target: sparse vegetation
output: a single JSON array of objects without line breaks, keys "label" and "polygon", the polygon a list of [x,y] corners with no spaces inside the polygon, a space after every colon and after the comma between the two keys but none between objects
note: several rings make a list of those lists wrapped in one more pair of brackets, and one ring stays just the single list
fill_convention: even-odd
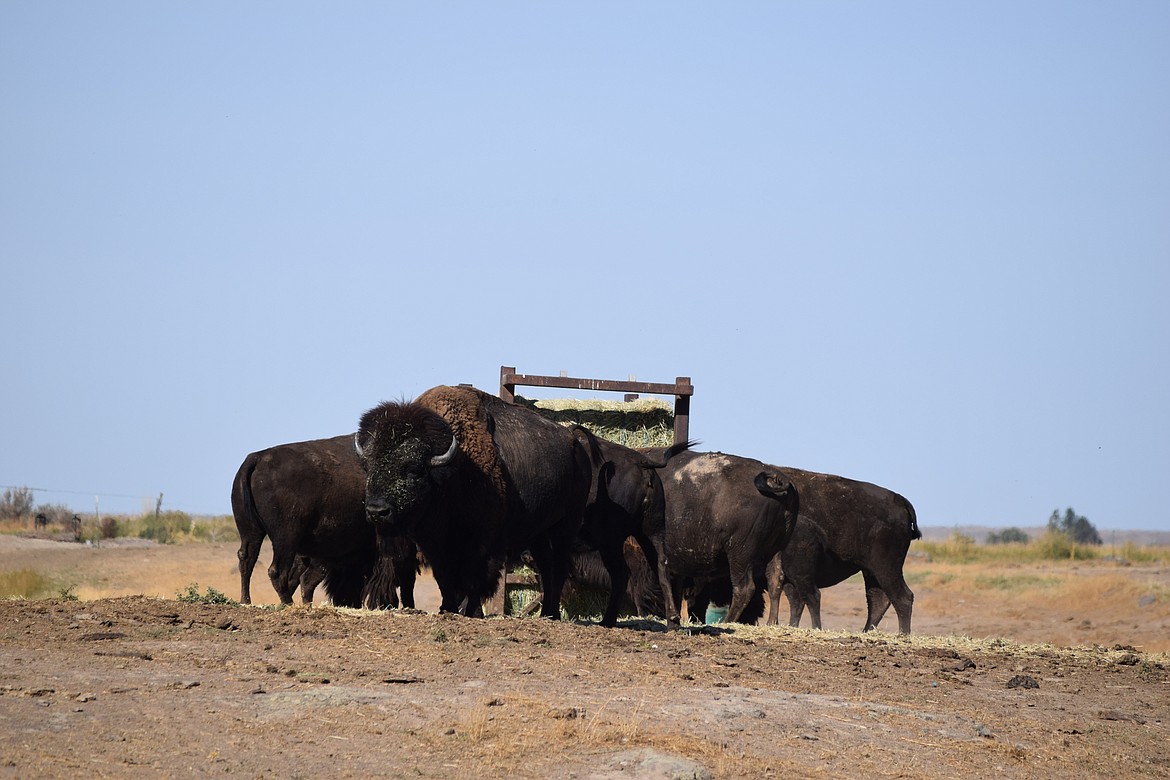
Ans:
[{"label": "sparse vegetation", "polygon": [[1067,534],[1057,531],[1048,531],[1039,537],[1028,541],[981,545],[975,543],[972,537],[956,532],[945,542],[916,541],[911,551],[928,556],[932,561],[958,563],[992,562],[1007,563],[1032,563],[1040,561],[1077,560],[1082,561],[1103,559],[1112,557],[1133,563],[1147,563],[1170,562],[1170,548],[1155,546],[1141,546],[1129,543],[1115,549],[1094,545],[1077,543]]},{"label": "sparse vegetation", "polygon": [[8,572],[0,572],[0,598],[18,598],[31,599],[44,598],[55,595],[53,580],[43,572],[29,568],[23,568]]},{"label": "sparse vegetation", "polygon": [[101,539],[112,539],[118,537],[118,522],[116,517],[111,516],[107,516],[102,518],[100,526]]},{"label": "sparse vegetation", "polygon": [[0,519],[8,519],[17,518],[32,514],[34,502],[32,490],[26,487],[6,488],[0,496]]},{"label": "sparse vegetation", "polygon": [[[32,530],[43,531],[36,523],[39,515],[47,522],[43,532],[52,537],[68,536],[79,541],[95,542],[125,537],[150,539],[161,543],[208,542],[222,542],[239,540],[234,520],[230,515],[195,517],[178,510],[161,511],[161,507],[141,515],[101,514],[78,512],[67,506],[59,504],[33,504],[33,489],[25,487],[5,488],[0,495],[0,533],[23,534]],[[75,530],[75,522],[81,527]]]},{"label": "sparse vegetation", "polygon": [[190,535],[192,525],[190,516],[183,512],[177,511],[168,511],[149,514],[143,517],[138,535],[141,538],[151,539],[161,543],[173,543],[181,536]]},{"label": "sparse vegetation", "polygon": [[239,603],[222,592],[209,586],[204,594],[199,594],[199,587],[197,583],[190,583],[185,590],[176,594],[176,599],[181,602],[195,604],[223,604],[234,605]]},{"label": "sparse vegetation", "polygon": [[1029,535],[1017,527],[1011,527],[998,532],[993,532],[987,535],[987,544],[993,544],[1027,543],[1030,539]]}]

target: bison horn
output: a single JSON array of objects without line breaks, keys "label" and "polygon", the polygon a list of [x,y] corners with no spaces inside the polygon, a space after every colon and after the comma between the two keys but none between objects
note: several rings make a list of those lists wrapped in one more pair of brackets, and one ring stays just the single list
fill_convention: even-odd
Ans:
[{"label": "bison horn", "polygon": [[437,467],[446,465],[454,456],[458,448],[458,440],[453,434],[451,443],[446,453],[442,455],[432,457],[430,461],[431,466]]},{"label": "bison horn", "polygon": [[359,433],[354,433],[354,447],[357,455],[360,457],[363,455],[363,450],[359,440]]}]

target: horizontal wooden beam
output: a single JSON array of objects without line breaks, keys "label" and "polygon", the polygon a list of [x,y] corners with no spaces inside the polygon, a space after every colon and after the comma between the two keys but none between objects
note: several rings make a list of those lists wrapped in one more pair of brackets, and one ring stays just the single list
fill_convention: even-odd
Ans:
[{"label": "horizontal wooden beam", "polygon": [[514,402],[515,386],[570,389],[601,392],[640,393],[661,395],[690,396],[695,393],[689,377],[677,377],[674,384],[580,378],[570,377],[517,374],[512,367],[501,367],[500,396],[510,402]]}]

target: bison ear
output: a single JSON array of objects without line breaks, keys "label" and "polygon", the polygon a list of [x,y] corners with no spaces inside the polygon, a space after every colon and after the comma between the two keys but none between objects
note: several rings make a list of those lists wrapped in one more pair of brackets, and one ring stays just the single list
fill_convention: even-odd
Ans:
[{"label": "bison ear", "polygon": [[779,473],[769,473],[765,471],[761,471],[754,479],[754,484],[758,491],[766,495],[777,497],[783,496],[788,494],[794,490],[792,483]]}]

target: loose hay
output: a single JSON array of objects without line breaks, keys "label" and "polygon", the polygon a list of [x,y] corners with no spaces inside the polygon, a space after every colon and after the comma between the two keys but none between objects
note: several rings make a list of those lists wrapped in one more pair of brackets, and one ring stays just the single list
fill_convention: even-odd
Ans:
[{"label": "loose hay", "polygon": [[653,398],[619,401],[568,399],[544,399],[534,400],[516,396],[515,403],[534,410],[546,418],[565,426],[580,425],[599,437],[630,447],[668,447],[674,443],[674,412],[671,406],[660,399]]}]

